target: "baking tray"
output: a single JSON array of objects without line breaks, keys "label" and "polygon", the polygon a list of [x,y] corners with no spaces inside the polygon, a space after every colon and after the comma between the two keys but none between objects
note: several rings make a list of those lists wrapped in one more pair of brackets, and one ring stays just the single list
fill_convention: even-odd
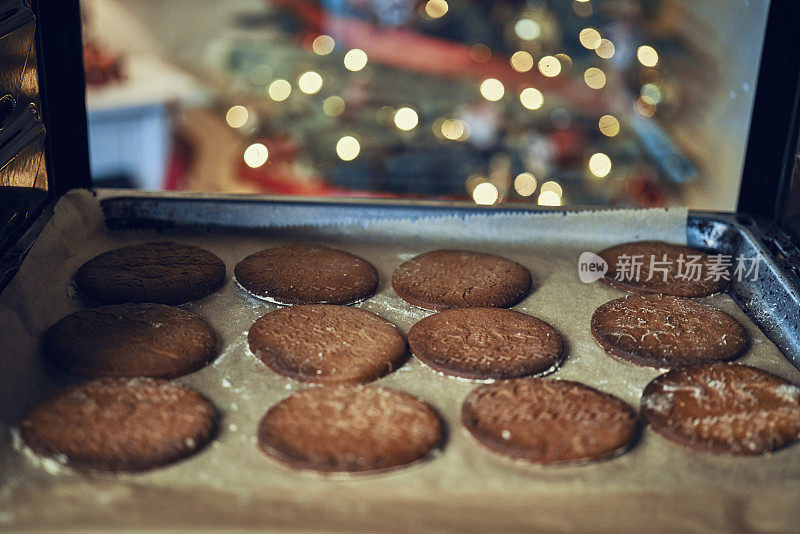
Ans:
[{"label": "baking tray", "polygon": [[[795,446],[756,459],[720,457],[683,450],[647,430],[632,451],[614,460],[585,466],[550,469],[513,467],[476,446],[457,426],[459,404],[475,384],[445,380],[413,360],[376,384],[409,391],[432,404],[445,417],[450,437],[442,455],[418,466],[383,475],[334,480],[290,472],[261,455],[253,443],[255,424],[271,403],[305,386],[271,373],[247,351],[244,334],[254,319],[276,307],[244,296],[230,280],[220,293],[189,306],[209,319],[222,338],[221,356],[209,367],[179,380],[207,394],[223,413],[221,432],[214,444],[188,460],[142,475],[88,477],[32,461],[12,447],[13,436],[3,436],[0,467],[11,482],[0,486],[0,529],[205,527],[345,531],[544,531],[733,530],[791,531],[800,525],[800,448]],[[553,376],[581,381],[617,395],[637,407],[641,388],[659,371],[631,366],[605,355],[588,333],[588,320],[596,306],[624,293],[600,284],[577,285],[576,247],[542,247],[542,236],[514,229],[489,239],[483,235],[457,236],[458,222],[493,215],[520,222],[536,212],[520,209],[478,209],[455,205],[411,205],[403,203],[256,199],[100,192],[105,231],[54,269],[41,254],[31,253],[42,272],[55,273],[31,298],[58,294],[47,312],[57,318],[80,306],[62,295],[76,266],[105,248],[154,239],[175,239],[207,247],[222,255],[231,274],[234,263],[252,251],[288,240],[300,239],[342,247],[375,262],[382,277],[378,294],[360,307],[383,315],[404,331],[428,313],[409,307],[392,293],[388,280],[395,266],[417,253],[440,246],[466,246],[499,253],[521,262],[533,270],[537,290],[517,308],[543,318],[565,334],[567,363]],[[741,215],[690,213],[686,227],[688,244],[723,254],[764,255],[760,279],[732,283],[729,294],[704,299],[734,315],[746,326],[752,345],[743,359],[800,383],[797,362],[799,302],[790,245],[777,229]],[[77,379],[32,364],[30,382],[0,377],[13,398],[0,407],[6,417],[57,386]],[[43,225],[41,219],[2,266],[12,271],[35,242]],[[455,239],[424,234],[444,219],[457,222]],[[610,215],[605,212],[581,212],[588,240],[593,241],[594,221]],[[393,239],[391,233],[417,223],[423,234]],[[50,322],[31,313],[27,334],[34,334]],[[29,359],[37,347],[28,345],[14,356]],[[613,226],[601,235],[605,241],[615,241]],[[12,328],[4,333],[10,345],[17,336]],[[71,228],[60,228],[66,241]]]},{"label": "baking tray", "polygon": [[[291,227],[358,224],[378,220],[403,220],[434,217],[541,213],[552,210],[513,208],[481,208],[460,203],[385,201],[341,201],[297,199],[291,200],[279,197],[248,198],[219,196],[202,198],[187,198],[150,195],[129,197],[123,196],[104,199],[101,203],[108,227],[116,229],[149,228],[161,230],[171,228],[214,228],[262,230]],[[800,250],[773,222],[743,214],[690,211],[687,220],[687,244],[714,254],[763,258],[758,279],[733,280],[727,291],[739,305],[800,370]],[[556,210],[568,214],[571,210]]]}]

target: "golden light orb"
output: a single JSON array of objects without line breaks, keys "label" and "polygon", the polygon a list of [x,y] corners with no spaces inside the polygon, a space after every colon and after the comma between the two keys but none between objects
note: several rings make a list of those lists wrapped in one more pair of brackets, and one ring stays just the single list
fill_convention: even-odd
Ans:
[{"label": "golden light orb", "polygon": [[344,136],[338,140],[336,147],[337,156],[344,161],[351,161],[358,157],[361,149],[359,141],[354,136]]},{"label": "golden light orb", "polygon": [[440,18],[446,14],[449,10],[449,6],[446,0],[429,0],[425,6],[425,13],[432,19],[436,19]]},{"label": "golden light orb", "polygon": [[271,83],[268,88],[268,96],[275,101],[284,101],[289,98],[292,90],[291,85],[287,80],[279,79]]},{"label": "golden light orb", "polygon": [[514,183],[514,187],[518,194],[525,197],[530,196],[535,192],[537,184],[536,178],[530,173],[525,172],[516,176]]},{"label": "golden light orb", "polygon": [[608,115],[604,115],[599,119],[598,124],[599,129],[602,134],[608,137],[614,137],[619,133],[620,129],[620,124],[617,118],[612,115],[606,114]]},{"label": "golden light orb", "polygon": [[512,55],[510,59],[510,63],[513,69],[518,72],[527,72],[531,70],[534,66],[534,60],[530,53],[521,50],[516,52]]},{"label": "golden light orb", "polygon": [[263,166],[267,161],[269,156],[269,152],[266,146],[261,143],[254,143],[247,147],[243,156],[244,161],[250,168],[257,168]]},{"label": "golden light orb", "polygon": [[541,74],[547,77],[554,77],[561,73],[561,64],[558,59],[553,56],[545,56],[540,59],[538,64],[538,68]]},{"label": "golden light orb", "polygon": [[477,185],[472,192],[472,196],[475,203],[479,205],[492,205],[496,203],[499,198],[499,193],[497,187],[493,184],[488,182],[484,182]]},{"label": "golden light orb", "polygon": [[398,129],[405,131],[413,130],[419,124],[419,118],[417,113],[412,107],[403,107],[398,109],[394,117],[394,122]]},{"label": "golden light orb", "polygon": [[602,39],[601,35],[596,29],[592,28],[586,28],[581,30],[579,34],[579,40],[582,46],[588,49],[593,50],[597,48],[600,44]]},{"label": "golden light orb", "polygon": [[612,167],[612,163],[609,157],[603,153],[594,153],[589,160],[589,169],[592,174],[597,177],[600,178],[606,177],[611,171]]},{"label": "golden light orb", "polygon": [[244,106],[238,105],[234,105],[226,112],[226,121],[229,126],[233,128],[241,128],[247,123],[249,116],[249,111]]},{"label": "golden light orb", "polygon": [[480,88],[480,93],[486,100],[493,101],[498,101],[503,98],[505,91],[504,85],[498,80],[494,78],[489,78],[482,81]]},{"label": "golden light orb", "polygon": [[312,48],[313,52],[319,55],[328,55],[334,50],[335,46],[335,40],[329,35],[322,34],[316,37],[312,43]]},{"label": "golden light orb", "polygon": [[541,108],[544,100],[542,93],[538,89],[531,87],[527,87],[521,91],[520,96],[521,103],[526,109],[535,110]]},{"label": "golden light orb", "polygon": [[587,86],[593,89],[600,89],[604,87],[606,83],[606,76],[604,72],[600,69],[595,67],[589,67],[584,73],[584,80]]},{"label": "golden light orb", "polygon": [[362,70],[368,64],[368,56],[362,49],[352,49],[347,52],[344,57],[344,66],[349,70],[355,72]]},{"label": "golden light orb", "polygon": [[652,67],[656,66],[659,60],[658,54],[654,48],[648,45],[642,45],[637,50],[637,57],[640,63],[644,66],[648,67]]},{"label": "golden light orb", "polygon": [[314,71],[309,71],[300,75],[298,79],[298,87],[303,93],[310,94],[315,94],[320,91],[323,85],[323,79],[321,75]]}]

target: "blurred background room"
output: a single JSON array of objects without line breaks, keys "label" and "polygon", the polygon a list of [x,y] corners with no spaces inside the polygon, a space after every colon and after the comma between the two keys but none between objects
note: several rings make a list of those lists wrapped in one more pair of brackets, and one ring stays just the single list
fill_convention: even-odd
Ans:
[{"label": "blurred background room", "polygon": [[91,168],[96,186],[306,196],[362,196],[417,199],[466,200],[483,205],[517,203],[546,206],[646,207],[680,205],[707,210],[735,211],[769,1],[693,2],[689,0],[239,0],[84,0],[82,4]]}]

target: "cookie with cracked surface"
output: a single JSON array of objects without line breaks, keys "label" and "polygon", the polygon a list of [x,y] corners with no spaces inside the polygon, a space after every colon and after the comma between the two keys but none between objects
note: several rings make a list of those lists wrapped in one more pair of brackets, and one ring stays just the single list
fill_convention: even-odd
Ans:
[{"label": "cookie with cracked surface", "polygon": [[623,453],[631,446],[637,436],[638,420],[634,410],[625,402],[613,396],[577,382],[547,379],[519,379],[482,386],[472,391],[462,404],[461,419],[463,425],[478,442],[490,450],[507,458],[543,465],[584,463],[611,458]]},{"label": "cookie with cracked surface", "polygon": [[82,294],[94,301],[105,304],[152,302],[170,305],[176,305],[200,299],[214,292],[224,283],[226,272],[225,264],[215,255],[204,249],[190,245],[168,242],[154,242],[120,248],[106,252],[88,261],[79,268],[74,278],[76,285]]},{"label": "cookie with cracked surface", "polygon": [[670,441],[695,450],[734,455],[756,455],[775,450],[800,440],[800,387],[763,370],[746,365],[715,363],[672,370],[655,378],[645,387],[641,401],[641,415],[653,430]]},{"label": "cookie with cracked surface", "polygon": [[496,255],[462,250],[436,250],[421,254],[405,262],[396,269],[392,277],[392,287],[402,299],[419,308],[436,311],[459,307],[483,307],[504,308],[512,306],[529,294],[532,282],[529,270],[517,262]]},{"label": "cookie with cracked surface", "polygon": [[248,256],[235,266],[235,278],[242,288],[254,296],[282,305],[309,304],[351,304],[366,299],[375,292],[379,281],[378,273],[374,266],[364,259],[344,251],[327,247],[300,243],[292,243],[264,250]]},{"label": "cookie with cracked surface", "polygon": [[406,353],[406,343],[396,327],[381,317],[357,308],[329,305],[299,305],[272,311],[258,319],[251,327],[248,333],[249,348],[259,359],[277,373],[300,381],[327,384],[368,382],[390,373],[401,365]]},{"label": "cookie with cracked surface", "polygon": [[647,295],[632,295],[605,303],[594,312],[591,321],[591,333],[608,353],[638,365],[660,368],[668,368],[735,359],[744,351],[747,345],[747,335],[743,326],[729,314],[687,298],[651,294]]},{"label": "cookie with cracked surface", "polygon": [[[619,289],[639,293],[656,293],[675,296],[692,297],[706,296],[720,291],[727,285],[730,274],[728,267],[717,268],[711,256],[691,247],[658,241],[639,241],[626,243],[610,247],[597,254],[607,262],[609,268],[601,281]],[[639,264],[637,276],[637,268],[633,267],[634,263]],[[727,273],[727,280],[721,273]]]},{"label": "cookie with cracked surface", "polygon": [[477,380],[507,379],[539,374],[554,370],[560,361],[563,353],[563,342],[559,333],[547,323],[535,317],[511,310],[492,308],[455,308],[431,315],[414,324],[409,331],[408,340],[412,353],[425,364],[435,370],[449,376]]},{"label": "cookie with cracked surface", "polygon": [[217,343],[216,334],[204,319],[191,312],[159,304],[144,303],[106,306],[78,311],[58,321],[45,332],[43,346],[44,354],[63,368],[73,373],[90,377],[131,377],[140,376],[172,378],[190,373],[204,366],[213,358]]},{"label": "cookie with cracked surface", "polygon": [[147,470],[180,460],[196,452],[210,440],[216,427],[217,415],[213,407],[203,396],[191,389],[165,380],[145,378],[105,378],[62,390],[29,410],[20,423],[20,434],[24,443],[35,453],[76,469],[109,472],[134,472]]},{"label": "cookie with cracked surface", "polygon": [[259,448],[268,455],[292,468],[328,473],[358,473],[388,470],[416,462],[426,457],[443,443],[443,425],[439,417],[429,405],[404,392],[370,386],[356,385],[342,385],[307,390],[290,396],[270,408],[260,422],[257,431]]}]

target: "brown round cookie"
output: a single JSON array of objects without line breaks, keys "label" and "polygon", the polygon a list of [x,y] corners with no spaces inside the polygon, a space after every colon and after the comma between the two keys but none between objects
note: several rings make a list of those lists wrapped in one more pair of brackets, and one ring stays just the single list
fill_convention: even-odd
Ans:
[{"label": "brown round cookie", "polygon": [[463,402],[461,418],[463,425],[477,441],[494,452],[509,458],[540,464],[580,463],[614,457],[628,449],[636,438],[638,426],[636,413],[628,404],[613,396],[576,382],[546,379],[519,379],[482,386],[472,391]]},{"label": "brown round cookie", "polygon": [[31,408],[20,423],[21,440],[36,454],[79,469],[115,472],[133,472],[146,470],[176,461],[192,454],[209,441],[216,427],[217,415],[210,403],[198,393],[188,388],[165,380],[145,378],[106,378],[65,389]]},{"label": "brown round cookie", "polygon": [[741,455],[756,455],[775,450],[800,440],[800,387],[763,370],[744,365],[717,363],[693,366],[670,371],[655,378],[645,387],[641,401],[641,415],[654,431],[673,442],[700,451]]},{"label": "brown round cookie", "polygon": [[320,246],[298,243],[293,243],[264,250],[248,256],[235,266],[235,277],[241,287],[253,295],[271,302],[284,305],[305,304],[351,304],[365,299],[373,294],[378,285],[378,273],[374,266],[362,258],[341,250]]},{"label": "brown round cookie", "polygon": [[514,261],[490,254],[459,250],[435,250],[417,256],[399,266],[392,275],[392,285],[397,295],[412,305],[428,310],[436,311],[459,307],[487,307],[502,308],[512,306],[527,296],[531,288],[531,274],[525,267]]},{"label": "brown round cookie", "polygon": [[362,472],[386,470],[422,460],[443,443],[443,424],[431,406],[406,393],[377,387],[357,385],[336,386],[310,389],[290,396],[270,408],[260,422],[257,431],[259,447],[263,452],[295,469],[306,469],[321,472]]},{"label": "brown round cookie", "polygon": [[[700,297],[721,291],[729,281],[716,273],[717,269],[710,256],[694,248],[657,241],[639,241],[626,243],[610,247],[597,254],[608,263],[608,270],[601,281],[609,285],[628,291],[640,293],[652,293],[688,297]],[[729,269],[723,268],[724,272],[730,277]]]},{"label": "brown round cookie", "polygon": [[99,303],[110,304],[148,302],[176,305],[202,298],[217,290],[224,282],[226,271],[225,264],[211,252],[195,246],[168,242],[155,242],[119,248],[99,255],[81,266],[75,276],[75,282],[79,290],[88,298]]},{"label": "brown round cookie", "polygon": [[255,355],[275,372],[301,381],[324,384],[368,382],[392,372],[401,365],[406,353],[406,343],[396,327],[384,319],[372,313],[356,308],[328,305],[299,305],[273,311],[259,318],[251,327],[248,333],[249,348]]},{"label": "brown round cookie", "polygon": [[414,324],[408,332],[408,341],[413,354],[426,365],[449,376],[478,380],[506,379],[538,374],[553,370],[560,362],[563,350],[563,342],[559,333],[547,323],[539,319],[516,311],[496,308],[455,308],[431,315]]},{"label": "brown round cookie", "polygon": [[210,326],[196,314],[169,306],[145,303],[113,305],[78,311],[58,321],[44,333],[44,353],[63,368],[73,373],[91,377],[127,377],[142,376],[172,378],[190,373],[206,365],[212,358],[216,350],[217,338]]},{"label": "brown round cookie", "polygon": [[668,368],[733,359],[740,355],[747,347],[747,335],[743,326],[727,313],[686,298],[653,294],[649,295],[632,295],[605,303],[594,312],[591,321],[591,331],[596,340],[608,353],[639,365],[660,368]]}]

